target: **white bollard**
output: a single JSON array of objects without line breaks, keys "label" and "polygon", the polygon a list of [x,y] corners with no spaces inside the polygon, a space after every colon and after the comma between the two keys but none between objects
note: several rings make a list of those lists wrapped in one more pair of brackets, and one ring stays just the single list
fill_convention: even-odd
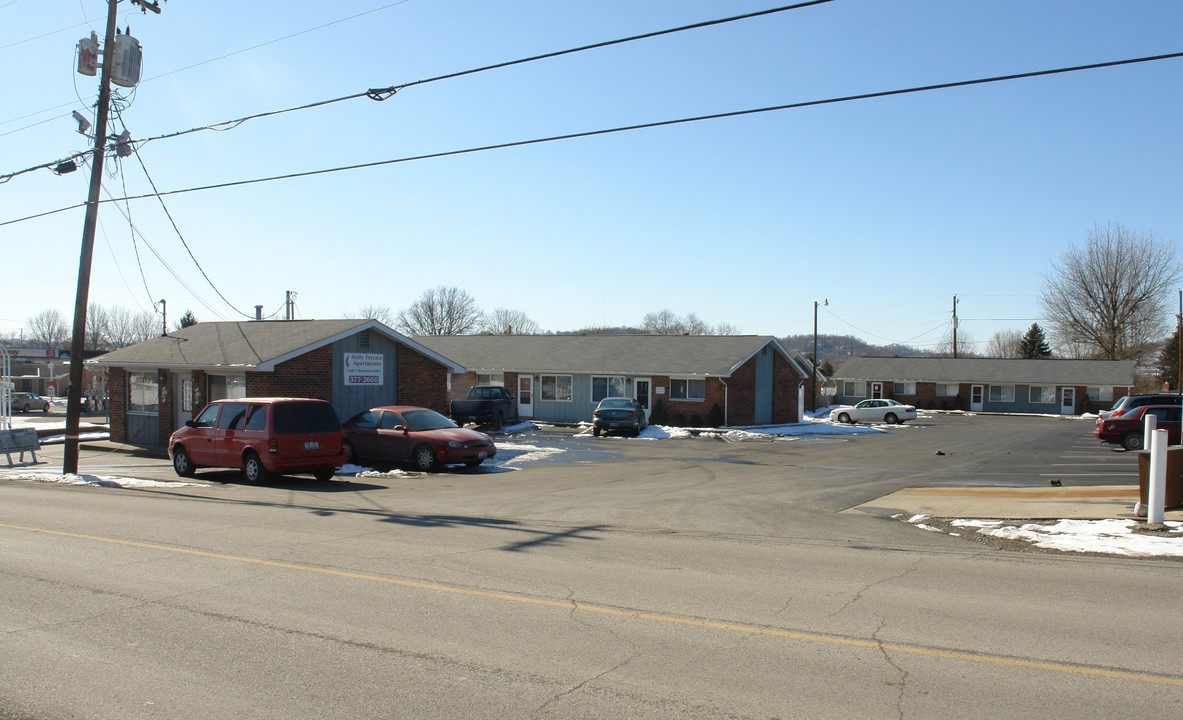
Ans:
[{"label": "white bollard", "polygon": [[1148,524],[1160,524],[1164,523],[1165,504],[1166,452],[1169,440],[1167,430],[1155,430],[1150,445],[1150,457],[1147,518]]},{"label": "white bollard", "polygon": [[1152,437],[1156,429],[1157,416],[1150,413],[1144,414],[1144,424],[1143,447],[1144,450],[1149,449]]}]

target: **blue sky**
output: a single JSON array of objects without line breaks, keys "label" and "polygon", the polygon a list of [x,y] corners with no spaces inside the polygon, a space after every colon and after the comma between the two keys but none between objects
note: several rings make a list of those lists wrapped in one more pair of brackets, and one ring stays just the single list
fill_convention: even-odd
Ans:
[{"label": "blue sky", "polygon": [[[1182,237],[1180,98],[1183,59],[691,123],[168,196],[163,201],[201,268],[196,267],[156,199],[129,202],[137,239],[116,204],[101,206],[89,299],[140,311],[165,298],[171,323],[188,309],[201,320],[241,319],[259,305],[271,316],[294,290],[297,318],[338,318],[370,305],[405,308],[430,287],[452,284],[469,292],[483,309],[522,309],[548,331],[640,323],[644,313],[665,308],[756,334],[812,333],[814,300],[831,302],[819,312],[819,332],[932,347],[948,330],[953,296],[958,295],[961,330],[984,344],[996,330],[1023,330],[1040,317],[1036,299],[1043,277],[1061,253],[1098,223],[1118,222],[1177,244]],[[1183,4],[1168,1],[1004,0],[987,3],[839,0],[827,4],[405,88],[384,103],[361,98],[138,145],[139,156],[159,191],[169,191],[681,118],[1183,51]],[[540,54],[787,4],[717,0],[561,2],[438,0],[262,4],[173,0],[147,16],[123,1],[119,20],[144,46],[144,79],[121,116],[134,139],[143,139]],[[107,3],[0,0],[0,61],[7,69],[8,99],[0,108],[0,175],[55,160],[87,148],[69,112],[91,113],[98,81],[74,73],[74,43],[93,29],[102,35]],[[78,209],[0,227],[0,335],[14,332],[46,307],[72,317],[84,212]],[[0,184],[0,223],[84,202],[89,167],[67,176],[38,170]],[[152,190],[135,156],[108,165],[104,185],[113,197],[145,195]]]}]

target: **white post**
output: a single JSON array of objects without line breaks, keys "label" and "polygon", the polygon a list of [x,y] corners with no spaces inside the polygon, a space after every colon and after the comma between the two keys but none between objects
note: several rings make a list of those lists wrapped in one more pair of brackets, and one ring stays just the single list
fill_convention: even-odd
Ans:
[{"label": "white post", "polygon": [[1151,524],[1160,524],[1164,523],[1165,499],[1166,460],[1168,441],[1168,434],[1166,430],[1155,430],[1151,442],[1149,476],[1147,522]]}]

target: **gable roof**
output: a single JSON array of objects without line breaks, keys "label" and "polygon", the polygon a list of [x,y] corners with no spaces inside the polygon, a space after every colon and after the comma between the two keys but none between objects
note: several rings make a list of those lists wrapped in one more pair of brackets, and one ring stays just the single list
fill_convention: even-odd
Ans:
[{"label": "gable roof", "polygon": [[441,354],[454,359],[471,371],[590,374],[728,376],[766,346],[770,346],[787,360],[801,377],[808,377],[808,371],[798,365],[773,336],[582,335],[460,335],[420,337],[414,339]]},{"label": "gable roof", "polygon": [[860,357],[846,360],[833,376],[837,380],[865,380],[951,383],[978,383],[1076,386],[1134,386],[1135,360],[1114,361],[1096,360],[964,358],[898,357],[889,358]]},{"label": "gable roof", "polygon": [[464,367],[396,332],[378,321],[369,319],[335,319],[331,320],[286,320],[223,322],[202,322],[169,334],[104,354],[89,363],[101,366],[221,370],[236,369],[268,372],[280,363],[363,331],[375,331],[440,363],[453,372],[464,372]]}]

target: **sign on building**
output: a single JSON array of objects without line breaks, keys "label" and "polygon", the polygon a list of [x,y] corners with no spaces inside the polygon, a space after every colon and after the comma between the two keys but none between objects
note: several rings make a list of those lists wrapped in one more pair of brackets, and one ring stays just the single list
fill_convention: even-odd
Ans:
[{"label": "sign on building", "polygon": [[380,386],[384,384],[384,355],[379,353],[344,353],[344,382],[346,386],[365,385],[376,385]]}]

